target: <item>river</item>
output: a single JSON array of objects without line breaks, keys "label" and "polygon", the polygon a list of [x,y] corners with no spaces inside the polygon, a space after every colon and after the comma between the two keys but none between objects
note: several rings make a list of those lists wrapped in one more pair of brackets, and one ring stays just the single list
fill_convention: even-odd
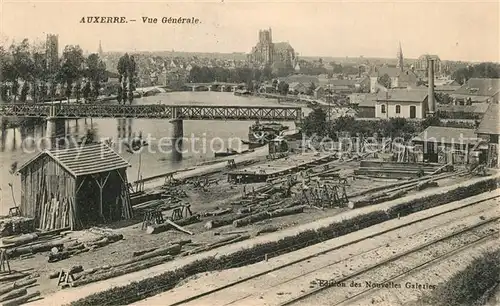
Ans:
[{"label": "river", "polygon": [[[172,126],[167,119],[83,119],[75,120],[66,120],[66,133],[79,138],[84,135],[87,129],[93,128],[100,139],[107,138],[112,139],[112,146],[118,153],[132,165],[128,169],[128,181],[137,181],[140,165],[140,175],[144,178],[196,165],[206,161],[214,160],[214,152],[228,148],[241,149],[246,149],[238,139],[248,139],[248,127],[254,122],[250,121],[184,121],[184,135],[182,159],[175,158],[176,154],[172,154],[171,146],[168,140],[172,132]],[[14,192],[16,203],[20,203],[20,176],[14,176],[9,173],[12,164],[18,162],[18,167],[42,149],[37,148],[36,143],[45,135],[45,124],[29,128],[8,129],[1,132],[0,141],[0,171],[1,175],[0,186],[0,214],[5,215],[13,204],[9,183],[13,183]],[[257,97],[249,97],[235,96],[231,93],[211,92],[172,92],[136,99],[133,104],[169,104],[238,105],[247,106],[270,105],[278,105],[277,100]],[[150,145],[143,148],[140,154],[128,153],[121,143],[128,137],[140,134],[145,138],[150,137]],[[293,128],[294,123],[283,123]]]}]

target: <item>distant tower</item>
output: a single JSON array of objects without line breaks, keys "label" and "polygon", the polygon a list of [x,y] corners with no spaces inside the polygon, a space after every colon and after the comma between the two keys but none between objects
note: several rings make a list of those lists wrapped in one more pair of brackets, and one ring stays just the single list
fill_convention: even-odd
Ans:
[{"label": "distant tower", "polygon": [[402,72],[404,68],[404,66],[403,54],[401,44],[399,41],[399,48],[397,56],[398,61],[397,66]]},{"label": "distant tower", "polygon": [[46,38],[46,46],[45,44],[46,50],[46,58],[47,68],[50,73],[54,73],[57,69],[59,65],[58,40],[58,35],[48,34]]},{"label": "distant tower", "polygon": [[99,40],[98,54],[101,59],[103,55],[102,45],[101,44],[101,40]]}]

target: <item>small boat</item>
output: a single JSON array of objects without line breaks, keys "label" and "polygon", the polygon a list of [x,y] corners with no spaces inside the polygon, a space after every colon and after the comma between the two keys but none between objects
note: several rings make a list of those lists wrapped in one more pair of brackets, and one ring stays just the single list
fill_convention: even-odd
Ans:
[{"label": "small boat", "polygon": [[242,144],[247,145],[251,148],[256,148],[261,147],[266,145],[266,143],[264,142],[255,141],[243,140],[243,139],[241,140]]},{"label": "small boat", "polygon": [[235,155],[240,154],[235,150],[231,149],[227,149],[226,152],[215,152],[215,157],[223,157]]}]

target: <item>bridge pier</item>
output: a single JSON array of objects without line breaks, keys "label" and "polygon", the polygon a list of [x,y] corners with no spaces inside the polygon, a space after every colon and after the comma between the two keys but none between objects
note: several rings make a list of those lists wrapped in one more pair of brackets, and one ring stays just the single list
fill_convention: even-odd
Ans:
[{"label": "bridge pier", "polygon": [[61,118],[53,117],[48,117],[47,120],[46,132],[46,136],[49,141],[49,150],[58,149],[64,139],[65,141],[66,131],[65,120]]},{"label": "bridge pier", "polygon": [[183,143],[183,120],[181,119],[175,119],[170,121],[173,127],[171,140],[172,142],[172,156],[174,161],[179,161],[182,159]]}]

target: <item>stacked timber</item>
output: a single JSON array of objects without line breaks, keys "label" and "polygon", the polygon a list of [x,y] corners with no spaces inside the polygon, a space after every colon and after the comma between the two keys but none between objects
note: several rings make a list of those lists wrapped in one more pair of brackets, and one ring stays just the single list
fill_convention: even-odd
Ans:
[{"label": "stacked timber", "polygon": [[61,200],[54,198],[51,199],[41,205],[41,213],[38,227],[43,230],[52,230],[64,228],[68,227],[72,227],[74,222],[72,213],[74,205],[72,196]]},{"label": "stacked timber", "polygon": [[30,292],[28,290],[29,288],[34,286],[37,282],[37,279],[29,276],[16,281],[0,287],[0,299],[1,305],[21,305],[28,302],[34,298],[40,296],[40,291]]},{"label": "stacked timber", "polygon": [[250,215],[249,213],[245,214],[229,215],[219,217],[215,219],[209,221],[204,225],[205,229],[209,230],[211,229],[220,227],[233,224],[234,221],[238,219],[243,218]]},{"label": "stacked timber", "polygon": [[7,217],[0,219],[0,237],[10,236],[19,234],[30,233],[35,231],[35,223],[33,218],[21,217]]},{"label": "stacked timber", "polygon": [[160,224],[156,224],[150,225],[146,228],[146,233],[151,234],[155,234],[159,233],[164,232],[170,229],[176,229],[189,234],[192,235],[193,233],[181,227],[183,226],[196,223],[201,221],[200,219],[200,215],[193,215],[186,218],[181,219],[174,222],[172,221],[167,219],[164,223]]},{"label": "stacked timber", "polygon": [[134,205],[133,207],[134,211],[138,211],[148,209],[152,209],[167,210],[172,208],[171,205],[165,203],[165,200],[161,199],[157,199],[157,200],[146,201],[146,202]]},{"label": "stacked timber", "polygon": [[466,170],[456,172],[435,174],[395,184],[383,187],[384,189],[378,187],[367,191],[363,191],[363,194],[369,193],[361,197],[356,200],[349,203],[349,208],[356,208],[381,203],[399,198],[411,191],[419,191],[427,188],[438,187],[438,180],[460,175],[466,172]]},{"label": "stacked timber", "polygon": [[163,263],[172,259],[174,255],[179,254],[182,248],[182,244],[173,244],[166,247],[156,249],[134,257],[126,261],[109,266],[104,266],[84,271],[79,275],[77,280],[71,285],[75,287],[98,281],[100,281],[145,269]]},{"label": "stacked timber", "polygon": [[235,234],[237,235],[232,235],[221,239],[213,243],[193,249],[194,250],[187,251],[181,254],[183,256],[191,255],[207,251],[230,244],[245,240],[250,238],[250,235],[246,234],[245,235]]},{"label": "stacked timber", "polygon": [[357,175],[362,175],[378,177],[403,178],[411,178],[416,177],[420,174],[429,175],[436,173],[441,170],[442,164],[420,163],[387,162],[367,161],[361,161],[359,169],[357,169],[353,172]]},{"label": "stacked timber", "polygon": [[232,225],[235,227],[240,227],[252,224],[256,222],[279,217],[284,216],[301,213],[304,211],[305,206],[293,206],[295,207],[283,208],[272,211],[259,212],[240,219],[234,220]]}]

